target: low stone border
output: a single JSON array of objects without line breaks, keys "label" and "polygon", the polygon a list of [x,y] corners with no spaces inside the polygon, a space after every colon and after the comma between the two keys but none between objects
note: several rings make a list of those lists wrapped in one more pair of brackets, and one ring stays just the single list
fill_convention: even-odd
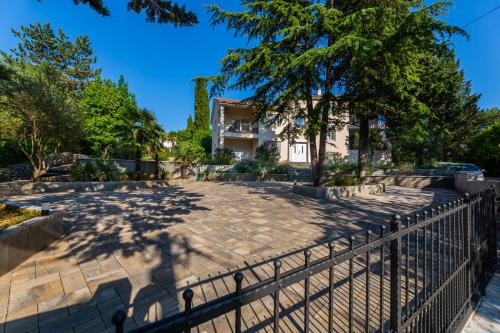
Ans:
[{"label": "low stone border", "polygon": [[447,176],[427,176],[405,175],[385,175],[383,176],[367,176],[366,179],[367,182],[373,184],[383,184],[393,186],[397,186],[415,188],[441,188],[454,189],[454,178]]},{"label": "low stone border", "polygon": [[334,200],[345,197],[352,197],[366,195],[373,195],[385,192],[385,184],[373,184],[369,185],[350,186],[338,187],[318,187],[299,185],[293,185],[293,192],[300,195],[311,197],[317,199]]},{"label": "low stone border", "polygon": [[255,174],[249,173],[222,173],[217,176],[217,181],[259,181],[257,180],[264,181],[281,181],[279,182],[288,181],[292,181],[292,175],[288,174],[268,174],[261,178],[256,176]]},{"label": "low stone border", "polygon": [[107,182],[26,182],[24,181],[20,182],[0,183],[0,198],[18,195],[25,195],[45,193],[70,192],[85,192],[108,191],[118,191],[155,188],[163,188],[195,182],[192,178],[191,180],[148,181]]},{"label": "low stone border", "polygon": [[59,238],[63,235],[63,214],[60,212],[54,212],[47,216],[42,216],[33,218],[16,225],[0,231],[0,276],[4,275],[14,268],[39,251],[43,249]]}]

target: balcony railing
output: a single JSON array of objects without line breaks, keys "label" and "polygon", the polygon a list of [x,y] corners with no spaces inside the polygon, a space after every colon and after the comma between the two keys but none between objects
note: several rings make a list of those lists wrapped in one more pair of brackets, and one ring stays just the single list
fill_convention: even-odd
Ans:
[{"label": "balcony railing", "polygon": [[234,133],[239,134],[239,133],[244,134],[259,134],[259,126],[256,124],[249,123],[243,122],[232,122],[234,123],[226,124],[226,131],[230,133]]}]

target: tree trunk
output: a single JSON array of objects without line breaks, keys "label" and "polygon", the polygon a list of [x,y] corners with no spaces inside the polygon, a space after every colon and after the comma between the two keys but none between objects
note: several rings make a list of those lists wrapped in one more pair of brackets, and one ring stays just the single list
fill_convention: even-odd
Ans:
[{"label": "tree trunk", "polygon": [[160,175],[159,160],[159,156],[157,152],[155,152],[155,167],[154,174],[155,180],[159,180]]},{"label": "tree trunk", "polygon": [[[326,180],[325,170],[326,152],[327,138],[329,127],[329,120],[331,105],[332,76],[333,61],[329,57],[326,64],[325,83],[325,98],[328,102],[328,106],[325,105],[322,111],[321,120],[319,139],[318,169],[317,182],[317,186],[323,186]],[[328,46],[333,45],[333,35],[328,33]],[[333,8],[333,0],[329,0],[327,3],[327,8],[329,9]]]},{"label": "tree trunk", "polygon": [[181,167],[181,179],[188,179],[188,171],[189,165],[185,164],[182,164]]},{"label": "tree trunk", "polygon": [[[311,160],[312,178],[313,186],[320,186],[319,175],[319,163],[317,146],[316,139],[317,135],[310,129],[308,129],[307,137],[309,141]],[[319,115],[315,115],[315,110],[313,104],[312,93],[309,92],[313,89],[309,86],[311,85],[306,85],[308,93],[306,98],[306,102],[309,121],[313,123],[319,120]]]},{"label": "tree trunk", "polygon": [[416,151],[416,165],[418,166],[422,166],[424,163],[424,154],[423,149],[419,148]]},{"label": "tree trunk", "polygon": [[360,119],[359,145],[358,158],[358,177],[363,184],[367,175],[367,167],[366,163],[367,159],[369,140],[369,121],[368,116],[364,115],[359,117]]},{"label": "tree trunk", "polygon": [[140,182],[142,174],[141,170],[142,160],[142,150],[139,148],[136,149],[135,158],[135,180]]}]

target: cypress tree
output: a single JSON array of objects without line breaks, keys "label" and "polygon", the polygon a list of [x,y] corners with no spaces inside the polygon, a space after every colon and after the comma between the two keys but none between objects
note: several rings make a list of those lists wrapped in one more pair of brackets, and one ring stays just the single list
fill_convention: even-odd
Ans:
[{"label": "cypress tree", "polygon": [[193,119],[191,115],[190,114],[187,120],[187,127],[186,129],[190,131],[192,131],[194,128],[194,124]]},{"label": "cypress tree", "polygon": [[195,110],[194,129],[198,131],[199,130],[210,130],[210,113],[208,92],[206,87],[207,79],[199,77],[195,79]]}]

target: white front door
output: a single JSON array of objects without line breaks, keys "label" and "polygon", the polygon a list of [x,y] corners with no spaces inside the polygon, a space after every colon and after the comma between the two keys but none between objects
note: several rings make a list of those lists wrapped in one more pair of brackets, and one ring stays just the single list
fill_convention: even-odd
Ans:
[{"label": "white front door", "polygon": [[290,146],[290,156],[289,160],[290,162],[303,163],[307,162],[307,143],[297,143],[295,144]]}]

